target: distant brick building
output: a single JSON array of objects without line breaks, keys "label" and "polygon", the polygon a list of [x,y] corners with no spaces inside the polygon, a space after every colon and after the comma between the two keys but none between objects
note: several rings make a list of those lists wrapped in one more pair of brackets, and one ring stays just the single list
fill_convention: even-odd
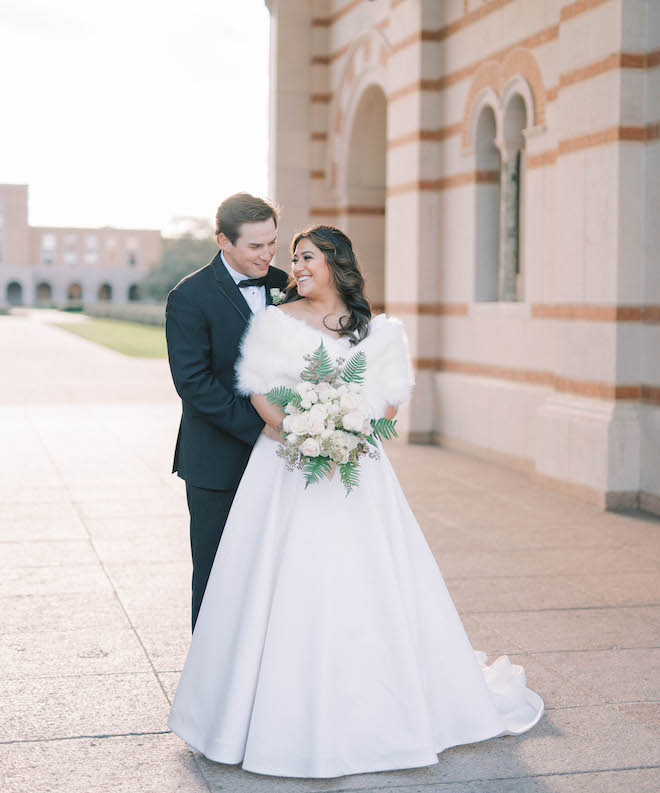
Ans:
[{"label": "distant brick building", "polygon": [[0,302],[14,306],[63,306],[71,303],[109,301],[121,303],[139,299],[139,282],[161,255],[161,236],[159,231],[134,229],[37,227],[28,225],[28,187],[24,185],[0,185]]},{"label": "distant brick building", "polygon": [[271,192],[282,209],[281,243],[310,221],[338,223],[352,236],[367,277],[370,299],[405,321],[417,372],[417,388],[407,417],[410,439],[437,442],[493,456],[593,501],[615,508],[639,506],[660,513],[660,1],[648,0],[266,0],[271,13]]}]

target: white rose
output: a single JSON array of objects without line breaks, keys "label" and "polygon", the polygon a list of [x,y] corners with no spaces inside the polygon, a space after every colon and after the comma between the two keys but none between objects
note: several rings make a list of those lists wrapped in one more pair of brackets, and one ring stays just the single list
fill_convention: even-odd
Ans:
[{"label": "white rose", "polygon": [[317,439],[313,438],[308,438],[301,444],[300,449],[301,453],[307,456],[314,457],[318,456],[320,452],[320,445]]},{"label": "white rose", "polygon": [[319,393],[319,397],[322,402],[326,402],[337,397],[338,395],[336,389],[331,386],[327,385],[328,386]]},{"label": "white rose", "polygon": [[339,411],[339,407],[336,403],[332,402],[332,403],[328,404],[327,408],[328,416],[332,416],[336,415]]},{"label": "white rose", "polygon": [[340,404],[341,409],[344,414],[353,412],[357,410],[359,405],[359,401],[354,394],[346,394],[341,397]]},{"label": "white rose", "polygon": [[344,464],[348,462],[349,457],[349,453],[347,449],[343,448],[344,449],[334,450],[333,451],[330,456],[333,461],[338,464]]},{"label": "white rose", "polygon": [[291,421],[293,417],[290,415],[286,415],[283,420],[282,425],[284,431],[288,433],[289,432],[291,432]]},{"label": "white rose", "polygon": [[288,445],[297,446],[300,440],[300,436],[293,433],[290,433],[286,439]]},{"label": "white rose", "polygon": [[373,430],[372,426],[371,425],[371,421],[368,417],[364,422],[361,432],[365,435],[371,435]]},{"label": "white rose", "polygon": [[355,394],[359,394],[362,388],[362,386],[358,383],[350,383],[348,387],[350,392],[351,392]]},{"label": "white rose", "polygon": [[317,403],[319,398],[318,395],[315,390],[310,390],[306,395],[307,400],[308,400],[313,404]]},{"label": "white rose", "polygon": [[304,410],[308,410],[310,409],[312,404],[311,400],[307,398],[303,398],[301,401],[301,406]]},{"label": "white rose", "polygon": [[328,413],[326,404],[319,402],[312,406],[310,412],[310,416],[318,417],[322,419],[326,418]]},{"label": "white rose", "polygon": [[341,397],[342,396],[348,393],[348,388],[346,384],[344,384],[339,386],[336,390],[337,391],[337,395]]},{"label": "white rose", "polygon": [[347,433],[341,430],[334,430],[332,437],[332,444],[339,448],[346,448],[348,445],[350,437],[349,433]]},{"label": "white rose", "polygon": [[360,441],[357,435],[349,435],[349,438],[347,447],[346,448],[350,451],[349,452],[353,451]]},{"label": "white rose", "polygon": [[358,411],[354,411],[344,415],[342,421],[345,430],[355,432],[361,432],[365,422],[365,415]]},{"label": "white rose", "polygon": [[288,414],[292,414],[296,412],[297,410],[296,406],[291,402],[285,406],[284,412]]},{"label": "white rose", "polygon": [[310,417],[308,433],[312,435],[320,435],[325,429],[325,423],[322,418],[313,416],[314,417]]},{"label": "white rose", "polygon": [[326,440],[330,438],[331,437],[333,433],[333,429],[327,428],[321,433],[320,437],[322,440]]},{"label": "white rose", "polygon": [[290,425],[290,431],[299,435],[308,433],[309,421],[309,414],[298,414],[291,417]]},{"label": "white rose", "polygon": [[307,381],[302,381],[296,385],[295,389],[300,396],[303,397],[307,394],[311,386]]}]

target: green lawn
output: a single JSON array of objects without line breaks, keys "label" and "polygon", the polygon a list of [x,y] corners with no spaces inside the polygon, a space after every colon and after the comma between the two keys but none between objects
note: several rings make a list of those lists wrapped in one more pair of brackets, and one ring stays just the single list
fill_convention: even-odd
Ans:
[{"label": "green lawn", "polygon": [[156,358],[167,358],[166,342],[164,329],[161,327],[120,320],[90,318],[88,322],[80,323],[52,323],[57,327],[96,343],[130,356]]}]

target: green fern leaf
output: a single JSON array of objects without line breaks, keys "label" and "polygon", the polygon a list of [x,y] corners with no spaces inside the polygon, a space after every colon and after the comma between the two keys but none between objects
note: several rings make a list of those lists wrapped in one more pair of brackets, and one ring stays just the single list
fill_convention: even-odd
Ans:
[{"label": "green fern leaf", "polygon": [[398,436],[395,427],[397,422],[385,418],[381,418],[376,420],[372,419],[371,421],[372,431],[372,436],[382,440],[384,439],[389,440]]},{"label": "green fern leaf", "polygon": [[316,383],[320,382],[324,378],[332,374],[334,370],[334,366],[322,340],[320,344],[313,354],[310,362],[302,374],[302,378],[311,382]]},{"label": "green fern leaf", "polygon": [[353,382],[360,383],[363,381],[365,372],[367,367],[366,356],[363,351],[360,351],[351,356],[351,357],[344,366],[344,370],[341,376],[345,382]]},{"label": "green fern leaf", "polygon": [[347,496],[355,488],[359,485],[359,469],[357,463],[348,463],[339,465],[341,480],[346,490]]},{"label": "green fern leaf", "polygon": [[318,456],[320,457],[306,458],[303,464],[303,472],[306,480],[305,489],[311,484],[315,484],[319,482],[323,476],[331,470],[331,462],[329,458]]},{"label": "green fern leaf", "polygon": [[299,407],[301,399],[299,394],[295,391],[289,388],[282,386],[271,388],[266,395],[268,401],[283,410],[286,406],[288,404],[292,402],[297,407]]}]

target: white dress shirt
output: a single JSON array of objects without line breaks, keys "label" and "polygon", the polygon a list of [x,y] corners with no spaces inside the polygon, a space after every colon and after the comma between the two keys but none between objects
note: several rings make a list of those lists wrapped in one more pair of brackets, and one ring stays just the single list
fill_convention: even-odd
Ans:
[{"label": "white dress shirt", "polygon": [[[240,290],[253,314],[255,314],[265,309],[267,304],[265,286],[250,286]],[[240,281],[247,279],[249,276],[240,273],[233,269],[227,262],[221,250],[221,257],[222,261],[233,280],[238,285]]]}]

